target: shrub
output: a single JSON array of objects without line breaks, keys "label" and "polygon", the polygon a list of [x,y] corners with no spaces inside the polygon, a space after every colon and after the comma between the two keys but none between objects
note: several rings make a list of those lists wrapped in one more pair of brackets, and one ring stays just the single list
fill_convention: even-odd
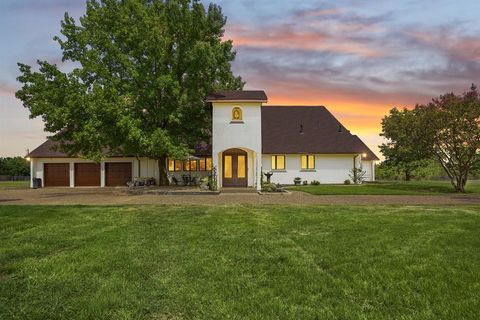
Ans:
[{"label": "shrub", "polygon": [[211,173],[209,176],[208,186],[210,191],[217,191],[218,189],[217,171],[217,170],[216,166],[213,166]]},{"label": "shrub", "polygon": [[313,185],[320,185],[320,181],[314,180],[312,180],[310,184]]},{"label": "shrub", "polygon": [[302,179],[299,177],[295,177],[294,179],[294,183],[295,185],[299,185],[301,183]]},{"label": "shrub", "polygon": [[200,180],[199,187],[203,190],[209,190],[209,184],[210,178],[206,176],[206,177],[201,178]]},{"label": "shrub", "polygon": [[263,183],[262,186],[262,192],[280,192],[284,191],[281,185],[280,184],[270,183]]},{"label": "shrub", "polygon": [[351,183],[352,182],[348,179],[344,180],[344,182],[345,185],[350,185]]},{"label": "shrub", "polygon": [[304,180],[303,183],[303,185],[308,185],[308,181],[306,180]]},{"label": "shrub", "polygon": [[362,184],[365,179],[366,172],[364,171],[360,168],[354,168],[350,171],[349,176],[351,181],[355,184]]}]

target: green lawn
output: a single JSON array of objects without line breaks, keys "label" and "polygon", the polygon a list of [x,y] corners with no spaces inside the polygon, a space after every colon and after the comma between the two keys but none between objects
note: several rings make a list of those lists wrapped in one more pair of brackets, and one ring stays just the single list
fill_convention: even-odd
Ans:
[{"label": "green lawn", "polygon": [[109,206],[0,206],[0,319],[475,319],[480,309],[480,207],[319,206],[315,207],[289,206],[197,206]]},{"label": "green lawn", "polygon": [[22,189],[29,188],[30,184],[30,181],[0,181],[0,190],[11,189]]},{"label": "green lawn", "polygon": [[[314,186],[310,185],[304,186],[294,186],[288,187],[289,190],[304,191],[316,195],[429,195],[452,194],[454,191],[449,181],[412,181],[408,182],[402,181],[388,181],[383,182],[367,183],[361,185],[327,185],[329,184]],[[480,181],[468,181],[466,189],[467,193],[480,193]]]}]

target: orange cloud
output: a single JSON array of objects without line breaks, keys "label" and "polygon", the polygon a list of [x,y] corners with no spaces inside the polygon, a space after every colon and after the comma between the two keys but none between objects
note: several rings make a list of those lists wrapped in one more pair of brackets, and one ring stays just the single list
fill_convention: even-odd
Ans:
[{"label": "orange cloud", "polygon": [[262,88],[265,88],[268,96],[268,105],[292,105],[296,106],[309,105],[322,105],[328,108],[344,126],[354,134],[358,135],[379,157],[383,157],[379,152],[378,146],[383,142],[383,138],[379,136],[381,129],[381,120],[389,111],[392,107],[408,107],[413,106],[416,102],[420,103],[428,101],[429,97],[417,94],[397,92],[377,92],[364,89],[345,87],[333,87],[320,83],[316,84],[308,83],[308,81],[300,82],[284,82],[276,80],[262,78],[255,81],[262,83]]}]

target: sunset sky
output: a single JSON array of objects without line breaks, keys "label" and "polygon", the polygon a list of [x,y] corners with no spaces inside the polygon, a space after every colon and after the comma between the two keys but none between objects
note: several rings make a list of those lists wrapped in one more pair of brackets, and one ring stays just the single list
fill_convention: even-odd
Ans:
[{"label": "sunset sky", "polygon": [[[334,1],[242,0],[238,1],[218,1],[228,19],[225,37],[233,40],[238,56],[232,68],[247,82],[246,89],[264,89],[269,97],[269,104],[302,105],[325,105],[353,133],[358,135],[378,154],[380,119],[394,106],[402,107],[427,102],[433,97],[446,92],[460,93],[468,89],[472,82],[480,83],[480,25],[477,21],[480,10],[480,1],[415,0],[395,1],[340,0]],[[52,38],[59,33],[61,20],[65,11],[78,18],[83,12],[85,5],[83,0],[1,0],[0,8],[0,156],[25,155],[27,149],[31,150],[43,142],[46,136],[41,119],[29,120],[27,111],[13,95],[19,86],[15,79],[18,75],[17,61],[33,65],[36,59],[58,62],[62,54]]]}]

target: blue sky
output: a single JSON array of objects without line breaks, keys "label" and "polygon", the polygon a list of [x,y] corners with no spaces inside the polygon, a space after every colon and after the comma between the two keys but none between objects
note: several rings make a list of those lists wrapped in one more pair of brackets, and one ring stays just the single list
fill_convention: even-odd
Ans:
[{"label": "blue sky", "polygon": [[[480,11],[480,1],[426,1],[365,1],[361,0],[317,1],[284,1],[243,0],[239,1],[218,1],[228,19],[226,37],[232,39],[238,53],[233,70],[247,81],[246,89],[265,89],[271,104],[326,105],[352,132],[358,134],[375,152],[381,140],[378,136],[382,116],[393,106],[406,107],[425,102],[437,95],[452,91],[460,93],[466,90],[472,82],[480,83],[480,26],[477,22]],[[19,86],[15,79],[18,75],[17,62],[34,64],[36,59],[60,62],[60,50],[52,38],[59,33],[61,20],[65,11],[77,18],[84,12],[84,0],[3,0],[0,5],[0,156],[24,155],[26,149],[32,150],[46,138],[41,119],[28,120],[28,112],[13,95]]]}]

